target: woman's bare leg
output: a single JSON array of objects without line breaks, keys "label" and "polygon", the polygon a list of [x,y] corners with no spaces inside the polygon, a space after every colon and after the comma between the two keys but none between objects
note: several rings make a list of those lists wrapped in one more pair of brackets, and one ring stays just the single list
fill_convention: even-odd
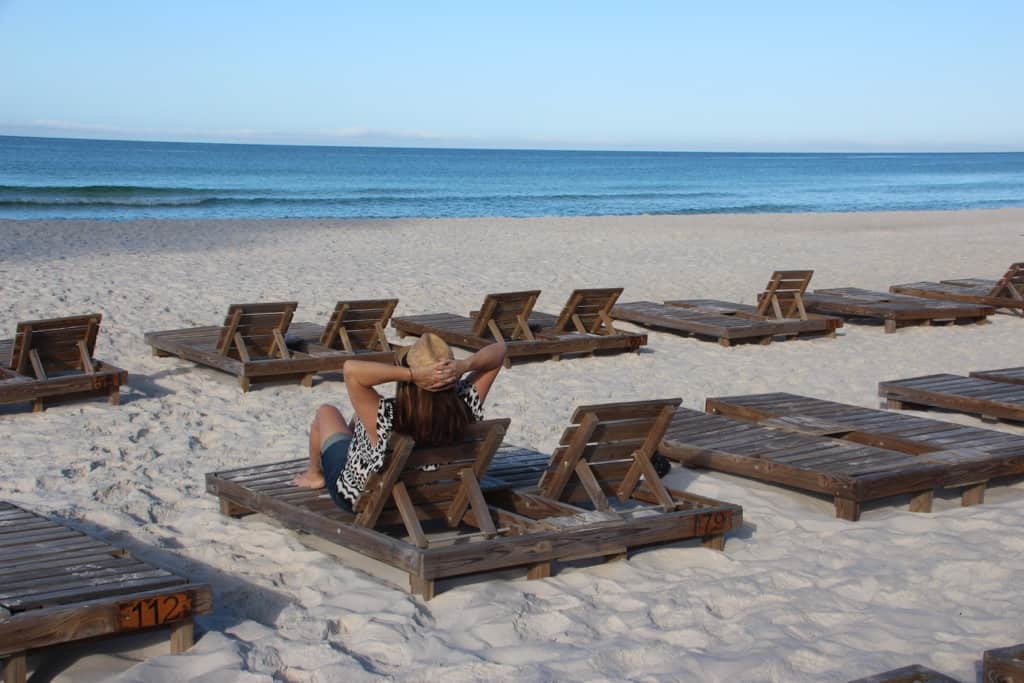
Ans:
[{"label": "woman's bare leg", "polygon": [[317,489],[325,486],[324,476],[321,465],[321,446],[326,439],[337,433],[350,434],[350,429],[341,411],[333,406],[325,404],[318,408],[310,427],[309,450],[309,460],[306,471],[298,475],[293,479],[293,483],[302,487]]}]

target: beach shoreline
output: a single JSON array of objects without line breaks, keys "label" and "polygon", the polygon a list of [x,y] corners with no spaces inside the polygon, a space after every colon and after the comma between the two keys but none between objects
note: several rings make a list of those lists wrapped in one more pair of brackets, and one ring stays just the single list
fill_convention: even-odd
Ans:
[{"label": "beach shoreline", "polygon": [[[719,554],[689,542],[651,549],[620,563],[568,567],[551,579],[527,582],[517,571],[453,582],[429,604],[410,598],[366,567],[357,569],[262,518],[228,519],[204,490],[205,472],[301,456],[315,406],[333,402],[350,414],[342,383],[332,378],[311,388],[276,384],[243,395],[232,378],[176,359],[154,358],[143,341],[143,332],[220,323],[230,302],[298,300],[296,320],[324,322],[338,299],[398,297],[397,315],[475,310],[486,292],[542,289],[536,309],[556,313],[572,288],[624,286],[622,301],[709,298],[751,303],[775,269],[815,269],[811,288],[854,286],[883,290],[896,283],[964,277],[998,278],[1024,251],[1024,207],[996,210],[424,219],[0,220],[3,338],[13,334],[16,321],[94,312],[104,315],[96,356],[130,371],[120,408],[97,401],[56,406],[39,415],[0,405],[0,499],[59,516],[153,562],[215,587],[215,614],[198,620],[201,639],[189,654],[134,663],[153,643],[120,654],[114,640],[83,657],[73,646],[42,655],[68,662],[53,680],[169,681],[203,673],[224,681],[428,680],[574,680],[843,681],[917,662],[970,681],[983,650],[1019,642],[1024,598],[1011,589],[1024,579],[1019,529],[1024,522],[1024,481],[992,485],[982,506],[962,509],[951,491],[937,497],[932,515],[908,513],[901,498],[870,505],[856,525],[833,518],[832,501],[719,473],[674,468],[668,482],[676,488],[742,505],[747,526]],[[486,411],[489,417],[512,417],[508,441],[550,453],[576,404],[681,396],[687,408],[703,409],[704,398],[779,390],[876,408],[879,380],[1021,365],[1021,318],[996,314],[987,325],[909,328],[885,335],[880,326],[847,324],[836,337],[730,348],[647,329],[649,344],[641,353],[514,366],[499,378]],[[969,416],[928,413],[929,417],[981,427]],[[1024,435],[1024,427],[1001,424],[987,427]]]}]

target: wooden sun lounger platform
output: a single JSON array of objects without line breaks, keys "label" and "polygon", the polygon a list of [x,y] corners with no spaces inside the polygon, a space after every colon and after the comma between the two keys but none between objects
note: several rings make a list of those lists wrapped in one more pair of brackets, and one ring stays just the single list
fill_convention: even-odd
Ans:
[{"label": "wooden sun lounger platform", "polygon": [[[411,591],[431,599],[437,579],[523,566],[531,579],[549,577],[552,562],[598,557],[622,557],[630,548],[700,537],[711,547],[722,548],[725,534],[743,523],[741,507],[663,488],[659,478],[648,479],[649,453],[660,438],[657,425],[667,421],[662,403],[583,407],[577,413],[582,424],[572,424],[553,457],[510,446],[498,448],[509,420],[489,420],[470,426],[464,443],[444,448],[414,449],[411,440],[395,434],[384,471],[373,476],[353,515],[341,511],[323,490],[314,491],[295,487],[290,480],[305,467],[305,459],[241,468],[207,475],[207,490],[220,498],[222,513],[237,516],[260,511],[288,527],[306,531],[409,573]],[[612,494],[626,506],[608,503]],[[440,465],[436,470],[423,470],[425,464]]]},{"label": "wooden sun lounger platform", "polygon": [[1024,422],[1024,386],[1004,382],[946,374],[938,374],[906,379],[879,382],[879,396],[886,399],[886,407],[893,409],[913,409],[921,407],[934,407],[978,416],[987,421],[1005,420]]},{"label": "wooden sun lounger platform", "polygon": [[750,395],[708,398],[705,406],[708,412],[762,424],[790,425],[794,429],[802,428],[854,443],[867,444],[947,463],[949,468],[943,480],[937,484],[944,488],[962,488],[962,504],[966,506],[983,503],[987,481],[1001,477],[1024,474],[1024,437],[998,431],[786,393],[767,393]]},{"label": "wooden sun lounger platform", "polygon": [[910,325],[941,323],[984,323],[994,311],[993,307],[975,304],[944,302],[901,294],[879,292],[860,288],[850,287],[817,290],[804,296],[804,302],[808,311],[839,316],[846,318],[875,319],[883,321],[886,333],[895,332],[898,328]]},{"label": "wooden sun lounger platform", "polygon": [[1018,644],[1012,646],[985,651],[983,655],[983,672],[982,679],[984,683],[1024,683],[1024,644]]},{"label": "wooden sun lounger platform", "polygon": [[212,594],[209,585],[191,583],[186,579],[132,557],[128,553],[68,527],[6,502],[0,502],[0,658],[3,662],[5,683],[24,683],[26,679],[26,653],[47,646],[165,626],[171,627],[171,654],[186,651],[193,643],[193,616],[212,612]]},{"label": "wooden sun lounger platform", "polygon": [[971,372],[969,376],[973,378],[1024,385],[1024,367],[1013,367],[1000,369]]},{"label": "wooden sun lounger platform", "polygon": [[248,391],[254,382],[298,380],[305,386],[312,386],[313,376],[319,373],[341,371],[345,362],[355,357],[382,362],[394,362],[394,355],[384,335],[384,329],[398,300],[339,301],[326,326],[291,321],[298,303],[286,302],[230,305],[224,324],[147,333],[145,339],[157,357],[177,356],[236,376],[243,391]]},{"label": "wooden sun lounger platform", "polygon": [[93,396],[106,396],[112,405],[118,405],[120,398],[120,386],[128,381],[128,374],[125,370],[93,358],[94,351],[102,317],[99,313],[86,315],[22,322],[17,324],[15,339],[0,340],[0,403],[32,402],[34,412],[44,410],[46,402]]},{"label": "wooden sun lounger platform", "polygon": [[596,352],[616,352],[635,351],[647,343],[647,335],[616,330],[608,313],[622,289],[591,289],[574,291],[559,316],[532,311],[540,290],[487,294],[479,311],[472,311],[469,316],[446,313],[394,317],[391,323],[401,337],[419,336],[428,332],[435,334],[451,345],[476,351],[496,341],[505,341],[507,346],[507,361],[546,358],[558,361],[563,355],[574,354],[592,355]]},{"label": "wooden sun lounger platform", "polygon": [[891,292],[933,299],[990,306],[996,309],[1003,309],[1024,317],[1024,262],[1012,263],[1003,277],[998,280],[971,278],[944,280],[937,282],[918,282],[890,286]]},{"label": "wooden sun lounger platform", "polygon": [[906,667],[850,681],[850,683],[960,683],[959,681],[941,673],[920,665],[912,665]]}]

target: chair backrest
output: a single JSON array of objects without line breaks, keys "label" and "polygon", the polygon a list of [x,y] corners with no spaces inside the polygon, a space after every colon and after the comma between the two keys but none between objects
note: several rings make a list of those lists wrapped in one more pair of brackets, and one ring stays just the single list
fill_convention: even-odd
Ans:
[{"label": "chair backrest", "polygon": [[421,547],[426,547],[426,540],[418,520],[442,519],[451,527],[456,527],[465,518],[486,533],[497,534],[478,482],[485,475],[510,423],[510,419],[492,419],[469,424],[460,443],[441,447],[416,448],[411,438],[397,433],[392,436],[384,469],[370,478],[362,495],[355,505],[356,523],[371,528],[379,524],[404,523],[414,542]]},{"label": "chair backrest", "polygon": [[91,361],[102,317],[99,313],[86,315],[22,322],[18,323],[9,366],[14,372],[27,375],[34,375],[39,379],[45,379],[47,375],[71,371],[92,372]]},{"label": "chair backrest", "polygon": [[570,295],[553,328],[556,333],[571,330],[583,333],[600,334],[615,334],[610,312],[624,289],[621,288],[596,288],[592,289],[576,289]]},{"label": "chair backrest", "polygon": [[482,337],[488,333],[497,340],[534,339],[527,322],[540,293],[539,289],[526,291],[488,294],[476,317],[472,332],[474,336]]},{"label": "chair backrest", "polygon": [[344,350],[350,352],[365,350],[390,351],[390,345],[386,338],[384,331],[398,303],[398,299],[378,299],[370,300],[338,301],[320,340],[321,344],[330,348]]},{"label": "chair backrest", "polygon": [[675,504],[660,480],[651,462],[676,410],[681,403],[681,398],[582,406],[576,409],[553,454],[548,468],[540,479],[539,492],[545,497],[568,502],[588,497],[598,510],[608,510],[607,493],[615,495],[623,502],[634,496],[642,475],[647,488],[667,511],[673,509]]},{"label": "chair backrest", "polygon": [[220,354],[245,361],[275,357],[287,357],[287,349],[283,348],[284,338],[298,304],[294,302],[274,302],[253,304],[232,304],[229,308],[217,342],[217,350]]},{"label": "chair backrest", "polygon": [[1018,262],[1011,265],[1006,273],[996,284],[990,294],[993,297],[1006,297],[1018,300],[1024,299],[1024,262]]},{"label": "chair backrest", "polygon": [[795,270],[791,271],[775,271],[766,286],[765,291],[758,295],[758,305],[757,314],[762,315],[774,314],[775,318],[807,317],[803,305],[802,297],[808,287],[814,272],[813,270]]}]

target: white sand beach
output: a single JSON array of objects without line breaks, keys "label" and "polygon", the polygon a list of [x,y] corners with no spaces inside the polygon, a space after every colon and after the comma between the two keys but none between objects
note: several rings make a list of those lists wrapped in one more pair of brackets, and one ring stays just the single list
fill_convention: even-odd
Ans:
[{"label": "white sand beach", "polygon": [[[152,358],[143,332],[218,323],[231,302],[297,300],[296,320],[324,322],[338,298],[399,297],[398,315],[476,309],[485,292],[540,288],[538,310],[556,312],[574,287],[624,286],[623,301],[711,297],[751,303],[775,268],[814,268],[813,288],[856,286],[886,290],[890,284],[960,276],[997,278],[1024,255],[1024,208],[997,211],[500,219],[225,221],[0,221],[0,338],[13,335],[15,321],[99,311],[104,321],[96,355],[132,373],[119,408],[100,400],[56,406],[42,413],[0,405],[0,498],[62,519],[152,562],[214,586],[215,614],[197,620],[197,643],[187,655],[167,656],[165,633],[56,647],[29,657],[40,681],[213,682],[440,681],[843,681],[919,662],[964,681],[977,680],[982,650],[1024,642],[1024,480],[994,483],[981,506],[962,509],[955,491],[937,496],[933,514],[909,513],[903,497],[868,506],[857,524],[835,519],[831,500],[731,476],[675,467],[667,480],[676,488],[743,505],[745,526],[719,553],[692,542],[647,549],[622,562],[562,567],[553,578],[530,582],[520,570],[440,583],[438,597],[425,603],[406,594],[393,570],[328,549],[259,516],[230,520],[203,487],[206,472],[303,456],[315,406],[330,401],[350,413],[343,385],[338,380],[262,387],[243,395],[234,378],[173,358]],[[705,397],[781,390],[877,408],[878,380],[1023,365],[1024,319],[996,314],[987,325],[915,327],[884,335],[882,327],[846,324],[837,338],[730,347],[652,331],[643,353],[517,365],[499,376],[486,413],[512,419],[508,441],[550,452],[576,404],[680,396],[687,408],[702,409]],[[983,427],[973,417],[930,413],[930,417]],[[1002,423],[986,427],[1024,435],[1024,429]]]}]

